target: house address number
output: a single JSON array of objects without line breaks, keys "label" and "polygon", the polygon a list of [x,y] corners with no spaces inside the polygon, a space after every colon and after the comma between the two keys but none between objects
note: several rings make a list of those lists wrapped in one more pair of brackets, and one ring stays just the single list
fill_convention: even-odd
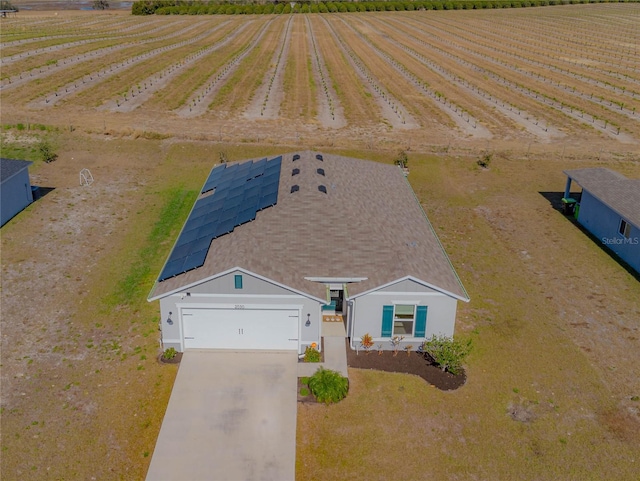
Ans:
[{"label": "house address number", "polygon": [[235,307],[235,309],[245,309],[245,305],[240,304],[236,304]]}]

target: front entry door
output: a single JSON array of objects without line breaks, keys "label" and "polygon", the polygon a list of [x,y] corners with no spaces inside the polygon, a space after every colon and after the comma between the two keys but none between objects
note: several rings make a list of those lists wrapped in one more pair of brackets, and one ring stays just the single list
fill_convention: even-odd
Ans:
[{"label": "front entry door", "polygon": [[340,289],[331,289],[330,292],[331,301],[335,301],[335,311],[338,312],[343,312],[344,292],[344,290]]}]

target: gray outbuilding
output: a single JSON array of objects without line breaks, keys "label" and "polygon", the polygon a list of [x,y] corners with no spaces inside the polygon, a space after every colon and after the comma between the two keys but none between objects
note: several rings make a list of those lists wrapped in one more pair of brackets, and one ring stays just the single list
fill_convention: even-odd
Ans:
[{"label": "gray outbuilding", "polygon": [[[636,271],[640,274],[640,179],[629,179],[619,173],[606,168],[585,168],[564,171],[567,177],[563,201],[567,213],[573,213],[577,221],[592,234],[607,248],[612,251]],[[582,188],[581,192],[571,193],[572,181]]]},{"label": "gray outbuilding", "polygon": [[34,201],[29,176],[28,167],[33,163],[29,161],[0,158],[0,177],[1,181],[0,188],[0,226],[2,226]]},{"label": "gray outbuilding", "polygon": [[453,336],[458,302],[470,300],[402,170],[392,165],[308,151],[298,153],[216,166],[211,172],[149,297],[149,301],[160,300],[162,347],[183,351],[190,348],[295,350],[302,354],[309,345],[321,346],[323,317],[342,318],[352,347],[357,349],[360,337],[367,333],[384,349],[392,349],[391,338],[402,337],[404,343],[416,346],[432,335]]}]

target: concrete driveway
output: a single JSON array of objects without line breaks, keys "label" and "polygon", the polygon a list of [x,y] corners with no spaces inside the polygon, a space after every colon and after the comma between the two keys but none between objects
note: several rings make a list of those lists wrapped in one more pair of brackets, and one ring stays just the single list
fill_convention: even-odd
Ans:
[{"label": "concrete driveway", "polygon": [[147,481],[179,481],[220,480],[227,481],[266,480],[293,481],[295,477],[295,450],[297,399],[297,352],[256,351],[234,352],[206,350],[188,350],[183,356],[147,475]]}]

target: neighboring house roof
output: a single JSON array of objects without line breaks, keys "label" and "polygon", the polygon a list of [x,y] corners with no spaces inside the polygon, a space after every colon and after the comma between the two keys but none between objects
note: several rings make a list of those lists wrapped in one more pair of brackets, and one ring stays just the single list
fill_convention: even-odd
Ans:
[{"label": "neighboring house roof", "polygon": [[580,185],[585,190],[616,212],[622,217],[629,222],[640,228],[640,179],[627,179],[624,175],[606,168],[587,168],[583,169],[569,170],[564,171],[565,174]]},{"label": "neighboring house roof", "polygon": [[33,162],[29,161],[0,158],[0,175],[1,183],[5,182],[23,170],[28,168]]},{"label": "neighboring house roof", "polygon": [[[468,300],[468,296],[406,178],[397,166],[335,155],[322,154],[323,160],[318,160],[314,151],[299,152],[300,159],[293,161],[291,154],[283,156],[277,202],[274,206],[257,213],[255,220],[236,227],[232,232],[214,239],[202,266],[155,284],[149,298],[158,298],[236,267],[240,267],[320,299],[327,297],[325,285],[304,278],[367,278],[349,285],[349,294],[354,296],[403,278],[412,277],[461,299]],[[293,169],[299,169],[299,173],[292,175]],[[325,186],[326,194],[318,187]],[[294,185],[300,188],[292,193]]]}]

